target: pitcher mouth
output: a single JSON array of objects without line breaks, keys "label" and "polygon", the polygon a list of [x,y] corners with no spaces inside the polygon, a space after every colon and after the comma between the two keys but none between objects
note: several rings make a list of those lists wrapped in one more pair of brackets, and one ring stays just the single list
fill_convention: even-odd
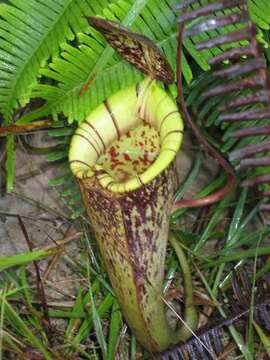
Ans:
[{"label": "pitcher mouth", "polygon": [[120,91],[105,101],[93,111],[80,125],[72,138],[69,155],[70,166],[73,173],[78,179],[86,179],[95,176],[102,187],[112,192],[121,193],[135,190],[148,183],[165,170],[174,159],[181,146],[183,134],[183,121],[175,103],[167,93],[156,85],[155,81],[148,78],[142,82],[125,90]]}]

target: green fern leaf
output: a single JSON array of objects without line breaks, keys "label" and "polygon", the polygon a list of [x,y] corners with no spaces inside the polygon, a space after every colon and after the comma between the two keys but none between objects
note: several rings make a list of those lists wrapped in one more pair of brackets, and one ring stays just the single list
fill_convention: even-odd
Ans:
[{"label": "green fern leaf", "polygon": [[[77,99],[81,88],[97,71],[96,66],[82,62],[81,57],[77,58],[77,68],[75,73],[69,73],[69,68],[76,64],[71,62],[72,53],[65,52],[64,44],[75,39],[75,35],[80,32],[86,32],[90,31],[82,16],[99,14],[111,0],[60,0],[56,1],[38,0],[11,0],[9,5],[2,3],[0,7],[0,31],[1,35],[0,46],[0,76],[1,80],[0,97],[0,110],[4,115],[7,121],[11,121],[12,109],[19,105],[23,106],[28,102],[33,88],[36,84],[39,69],[46,64],[46,59],[53,58],[51,68],[47,68],[45,75],[60,82],[59,87],[45,85],[36,87],[33,96],[42,96],[48,103],[43,109],[33,113],[24,119],[29,120],[52,113],[56,116],[61,110],[61,104],[56,103],[55,99],[64,99],[63,103],[64,111],[71,118],[75,115],[79,120],[86,114],[80,113],[71,107],[87,106],[87,100]],[[165,52],[171,63],[175,65],[175,58],[177,27],[172,6],[178,0],[139,0],[135,1],[127,0],[118,0],[104,10],[103,14],[106,18],[119,21],[124,19],[123,24],[131,25],[136,16],[132,30],[142,33],[156,41]],[[218,54],[222,49],[206,50],[200,53],[195,48],[196,41],[206,38],[212,34],[201,34],[191,41],[186,39],[184,43],[185,49],[204,71],[208,69],[207,60],[213,53]],[[251,15],[254,21],[263,29],[268,29],[270,21],[270,10],[267,0],[248,0]],[[95,34],[93,41],[89,46],[94,52],[93,43],[97,47],[100,42],[103,47],[102,58],[93,62],[104,68],[108,65],[113,55],[112,50],[103,44],[100,36]],[[184,76],[189,83],[192,79],[192,71],[184,58]],[[64,52],[63,57],[67,56],[66,62],[62,62],[59,56],[59,45],[62,45]],[[81,42],[81,53],[87,50],[88,45]],[[204,6],[208,0],[201,0],[197,6]],[[110,79],[112,83],[119,81],[118,77]],[[95,86],[100,89],[104,87],[104,83]],[[103,93],[101,98],[111,93],[108,89],[107,94]],[[63,73],[62,77],[58,70],[62,67]],[[139,79],[133,73],[133,81]],[[126,18],[126,16],[132,5],[132,10]],[[220,31],[225,34],[226,30],[218,30],[217,35]],[[98,81],[103,81],[102,75]],[[223,12],[228,13],[229,9]]]},{"label": "green fern leaf", "polygon": [[269,1],[267,0],[248,0],[248,6],[250,14],[252,19],[257,25],[259,27],[264,30],[269,30],[270,18],[270,14]]},{"label": "green fern leaf", "polygon": [[50,0],[10,0],[9,4],[0,3],[0,98],[0,111],[4,116],[7,122],[11,122],[13,109],[19,106],[24,106],[29,100],[32,88],[37,82],[37,78],[40,67],[50,58],[55,58],[59,53],[59,45],[64,43],[68,40],[72,41],[78,31],[87,31],[88,26],[83,16],[96,14],[101,12],[103,7],[108,4],[108,0],[60,0],[56,1]]},{"label": "green fern leaf", "polygon": [[[42,108],[23,117],[18,121],[22,123],[51,114],[56,118],[58,113],[63,112],[71,123],[74,119],[80,121],[99,103],[114,92],[131,84],[142,78],[140,73],[113,53],[112,49],[102,39],[101,35],[92,29],[90,35],[78,34],[79,47],[75,48],[69,45],[63,45],[61,57],[54,60],[49,67],[41,70],[41,74],[57,82],[59,86],[39,84],[34,88],[33,95],[44,99],[48,102]],[[104,10],[104,15],[111,20],[120,19],[123,24],[130,26],[133,31],[149,36],[162,48],[171,65],[175,66],[175,59],[177,44],[177,36],[178,32],[174,13],[171,6],[176,0],[151,0],[145,1],[119,0]],[[185,62],[185,74],[188,81],[192,80],[192,73],[186,60]],[[84,96],[80,96],[81,91],[90,78],[91,85]],[[132,21],[128,20],[132,13]],[[95,78],[91,79],[94,74]]]},{"label": "green fern leaf", "polygon": [[[106,44],[101,36],[92,29],[90,36],[80,33],[77,38],[79,43],[77,48],[67,44],[63,45],[61,56],[56,58],[48,67],[41,70],[40,74],[56,82],[57,85],[38,84],[34,89],[33,96],[43,98],[47,103],[40,109],[30,113],[23,117],[19,122],[27,122],[40,117],[51,115],[55,118],[62,112],[67,116],[70,123],[74,120],[81,121],[97,105],[114,92],[139,80],[141,75],[117,56],[113,52]],[[142,33],[155,41],[158,46],[162,48],[171,65],[175,68],[178,30],[174,13],[171,6],[179,1],[175,0],[153,0],[145,1],[143,6],[138,7],[138,3],[130,0],[119,0],[104,9],[103,16],[111,20],[121,21],[124,25],[131,25],[131,29],[135,32]],[[185,52],[205,71],[209,70],[208,59],[214,55],[220,54],[226,46],[200,52],[196,50],[196,43],[237,29],[244,25],[231,25],[221,29],[199,34],[191,39],[185,37],[184,42]],[[269,10],[265,9],[264,0],[248,0],[254,21],[264,29],[270,21]],[[187,83],[190,83],[193,77],[192,71],[185,57],[183,57],[183,73]],[[136,5],[138,10],[133,18],[134,23],[125,20]],[[208,3],[208,0],[202,0],[196,5],[192,5],[193,10],[197,6],[202,6]],[[81,91],[88,82],[90,85],[84,96],[80,96]],[[227,9],[216,14],[219,15],[227,15],[233,11]],[[189,26],[200,20],[196,18]]]}]

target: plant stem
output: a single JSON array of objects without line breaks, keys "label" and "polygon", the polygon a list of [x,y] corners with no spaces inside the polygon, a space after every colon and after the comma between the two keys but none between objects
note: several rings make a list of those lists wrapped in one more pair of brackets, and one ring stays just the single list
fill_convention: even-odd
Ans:
[{"label": "plant stem", "polygon": [[179,331],[179,338],[183,341],[190,337],[194,330],[196,329],[198,321],[198,316],[194,304],[193,287],[192,282],[192,278],[188,262],[179,242],[173,233],[171,232],[169,237],[169,241],[175,252],[177,256],[182,272],[185,292],[184,297],[184,309],[185,307],[184,316],[183,326]]},{"label": "plant stem", "polygon": [[17,134],[17,135],[33,131],[50,128],[52,124],[52,120],[43,120],[41,121],[37,121],[33,123],[24,125],[11,125],[0,127],[0,137],[9,135],[13,135]]}]

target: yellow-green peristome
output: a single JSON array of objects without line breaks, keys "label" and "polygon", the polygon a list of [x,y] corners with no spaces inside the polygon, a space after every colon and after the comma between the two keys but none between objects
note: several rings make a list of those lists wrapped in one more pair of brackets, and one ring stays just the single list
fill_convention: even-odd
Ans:
[{"label": "yellow-green peristome", "polygon": [[[148,78],[140,83],[118,92],[105,101],[90,113],[77,129],[71,143],[69,155],[71,170],[76,177],[80,179],[92,177],[96,174],[102,186],[112,192],[121,193],[137,189],[143,184],[147,184],[165,169],[174,159],[181,145],[183,130],[183,122],[176,105],[169,95],[152,80]],[[149,164],[132,175],[132,171],[126,171],[129,173],[123,180],[113,176],[113,171],[109,172],[102,165],[101,157],[108,147],[120,140],[119,148],[121,155],[126,154],[124,159],[126,163],[129,155],[133,164],[139,161],[140,155],[145,156],[145,152],[149,154]],[[156,142],[153,135],[148,140],[149,144],[144,144],[140,133],[148,133],[146,126],[155,130],[158,137],[158,147],[151,148],[151,141]],[[133,131],[132,137],[137,136],[142,145],[141,147],[132,142],[136,149],[130,149],[130,137],[122,138],[129,131]],[[133,130],[141,126],[142,132]],[[115,158],[110,160],[115,160],[114,165],[120,167]],[[114,155],[111,150],[107,155]]]}]

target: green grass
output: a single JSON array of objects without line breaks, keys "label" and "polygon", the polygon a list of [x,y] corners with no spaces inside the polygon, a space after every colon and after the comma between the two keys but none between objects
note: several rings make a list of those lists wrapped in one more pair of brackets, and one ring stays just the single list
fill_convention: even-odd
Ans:
[{"label": "green grass", "polygon": [[[77,223],[78,235],[73,236],[67,241],[63,240],[61,248],[53,246],[7,257],[0,258],[1,279],[0,284],[0,358],[23,359],[33,352],[41,359],[148,359],[150,355],[141,348],[126,326],[125,321],[110,285],[104,268],[96,250],[94,239],[89,234],[87,226],[80,217]],[[236,193],[229,195],[220,202],[209,209],[200,233],[193,233],[200,219],[200,212],[196,210],[183,211],[177,215],[173,214],[171,226],[175,233],[179,235],[180,243],[189,260],[192,270],[195,289],[199,294],[196,302],[201,303],[203,297],[213,304],[219,304],[217,308],[213,305],[211,310],[219,312],[225,318],[224,304],[220,303],[220,294],[231,287],[232,265],[240,268],[247,262],[270,254],[270,246],[261,244],[269,235],[270,226],[261,226],[258,211],[247,204],[249,193],[243,189],[237,202]],[[58,256],[57,262],[65,261],[76,276],[78,286],[70,294],[72,301],[65,301],[65,295],[58,305],[47,299],[51,325],[46,324],[44,313],[36,286],[35,275],[28,269],[34,261],[38,261],[39,266]],[[249,323],[251,329],[247,338],[233,326],[229,327],[230,335],[244,359],[252,359],[256,351],[269,352],[269,337],[264,329],[251,318]],[[174,288],[179,287],[181,272],[174,252],[169,247],[166,263],[166,281],[164,285],[164,296],[170,298]],[[253,278],[253,289],[259,276],[263,277],[269,270],[269,259],[261,268],[257,268]],[[77,243],[78,253],[67,251],[71,243]],[[213,179],[212,183],[203,189],[204,193],[216,186],[217,180]],[[48,294],[50,275],[44,283],[45,294]],[[187,183],[194,177],[194,171],[186,178]],[[177,194],[188,187],[184,182]],[[198,305],[199,312],[203,313],[204,305]],[[192,221],[186,221],[192,216]],[[184,225],[179,228],[181,221]]]},{"label": "green grass", "polygon": [[[69,170],[67,155],[70,139],[75,127],[67,125],[68,120],[80,120],[91,106],[115,91],[142,77],[120,59],[96,32],[89,34],[74,15],[72,8],[68,13],[75,30],[67,29],[63,40],[60,32],[52,41],[56,46],[45,48],[34,68],[28,71],[26,78],[34,76],[30,83],[26,81],[21,85],[19,80],[24,77],[21,67],[21,52],[33,46],[26,61],[33,58],[36,48],[32,38],[45,36],[39,31],[25,32],[23,48],[17,47],[17,37],[12,38],[11,50],[19,53],[14,59],[17,64],[14,75],[1,57],[0,65],[4,66],[2,83],[7,96],[12,97],[7,110],[9,124],[13,110],[19,106],[16,101],[27,96],[37,98],[37,104],[31,102],[29,109],[19,109],[18,118],[35,119],[39,113],[60,120],[47,132],[57,145],[47,158],[51,168],[58,168],[60,175],[48,182],[48,191],[53,188],[64,211],[58,211],[14,191],[13,197],[31,204],[34,209],[40,209],[55,219],[74,227],[74,234],[57,239],[57,244],[48,237],[49,245],[9,256],[0,256],[0,360],[12,359],[57,360],[97,359],[108,360],[151,360],[151,355],[141,347],[128,328],[110,283],[89,226],[90,222],[85,213],[76,184]],[[221,341],[232,347],[232,352],[226,355],[225,359],[261,359],[270,355],[270,342],[269,331],[255,319],[253,307],[256,302],[256,287],[263,289],[262,282],[270,274],[270,247],[269,238],[270,226],[264,221],[259,210],[260,200],[255,192],[242,189],[237,185],[236,190],[203,211],[199,209],[180,209],[171,215],[170,228],[176,235],[178,244],[185,253],[191,271],[197,309],[200,317],[200,323],[217,325],[228,319],[227,307],[235,302],[235,276],[239,275],[240,290],[246,280],[251,289],[251,294],[245,296],[248,315],[245,319],[244,329],[238,326],[238,321],[231,323]],[[177,30],[170,5],[179,1],[136,0],[92,1],[96,13],[119,19],[146,34],[151,34],[158,44],[162,44],[171,61],[175,58]],[[208,88],[213,80],[207,71],[206,58],[196,51],[190,40],[185,39],[184,76],[188,82],[195,78],[191,86],[184,85],[188,104],[196,114],[196,118],[207,125],[201,131],[211,143],[225,153],[234,146],[234,140],[228,140],[228,131],[232,128],[224,126],[219,129],[223,134],[216,138],[207,133],[216,123],[218,114],[217,107],[225,98],[213,98],[205,100],[201,95],[204,88]],[[163,287],[164,301],[175,313],[181,306],[184,295],[181,269],[173,249],[168,245],[166,263],[166,276]],[[209,160],[195,142],[191,169],[175,193],[175,201],[184,198],[194,186],[205,162]],[[18,147],[17,138],[9,134],[6,145],[7,157],[6,164],[7,174],[6,185],[8,190],[12,190],[14,179],[14,156]],[[255,19],[262,29],[269,28],[268,0],[249,0]],[[204,197],[224,185],[227,176],[220,172],[210,179],[206,187],[197,190],[195,198]],[[92,87],[84,99],[77,94],[97,70],[100,75],[97,79],[93,96]],[[4,88],[6,75],[12,85],[13,75],[20,85],[15,85],[13,98],[8,88]],[[53,271],[64,264],[69,270],[69,274],[62,274],[60,280]],[[150,25],[145,21],[158,6],[159,17]],[[57,9],[59,4],[76,3],[64,0],[47,2]],[[72,73],[64,67],[68,65],[76,65],[77,75],[69,78]],[[5,144],[0,137],[0,159],[4,158]],[[1,207],[0,216],[16,216]],[[174,83],[168,89],[175,98],[177,93]],[[10,29],[20,37],[20,28],[14,25]],[[42,287],[33,265],[38,267],[42,281]],[[14,1],[27,9],[27,1]],[[247,267],[252,267],[251,277],[246,278]],[[36,109],[40,98],[47,102]],[[2,107],[8,105],[2,93]],[[265,34],[265,42],[270,43],[269,35]],[[33,149],[34,154],[40,154],[40,149]],[[269,299],[269,288],[265,287],[265,292]],[[51,48],[56,53],[46,55]],[[1,20],[3,28],[9,23]],[[111,71],[116,64],[119,71]],[[265,49],[269,61],[269,49]],[[165,34],[159,36],[162,28]],[[82,67],[85,73],[80,77]],[[56,81],[58,74],[62,80]],[[74,286],[64,286],[71,282]],[[45,13],[44,21],[49,19]]]}]

